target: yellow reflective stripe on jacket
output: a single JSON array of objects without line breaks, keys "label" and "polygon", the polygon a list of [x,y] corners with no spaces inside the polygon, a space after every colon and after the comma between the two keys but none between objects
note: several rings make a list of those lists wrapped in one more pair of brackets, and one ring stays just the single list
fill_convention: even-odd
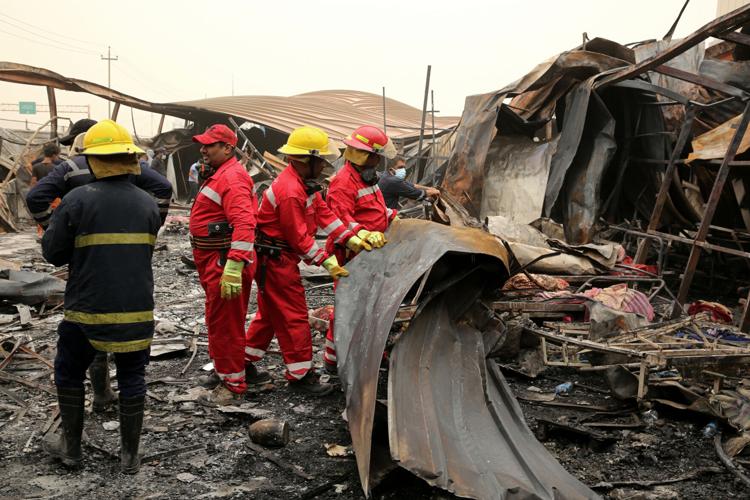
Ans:
[{"label": "yellow reflective stripe on jacket", "polygon": [[137,340],[116,342],[118,341],[104,341],[88,339],[89,343],[96,349],[100,351],[111,352],[132,352],[146,349],[152,344],[152,338]]},{"label": "yellow reflective stripe on jacket", "polygon": [[88,313],[77,311],[65,310],[64,315],[65,320],[72,322],[90,325],[119,324],[125,324],[146,322],[153,321],[153,310],[130,312],[100,313]]},{"label": "yellow reflective stripe on jacket", "polygon": [[78,248],[97,245],[111,245],[134,244],[142,244],[155,245],[156,236],[149,233],[94,233],[90,234],[77,236],[75,239],[75,247]]}]

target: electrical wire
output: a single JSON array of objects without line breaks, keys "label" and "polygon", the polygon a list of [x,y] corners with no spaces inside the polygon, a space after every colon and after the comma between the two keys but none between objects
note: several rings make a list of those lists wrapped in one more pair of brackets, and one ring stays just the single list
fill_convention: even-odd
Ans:
[{"label": "electrical wire", "polygon": [[0,23],[3,23],[12,27],[19,30],[23,31],[32,35],[52,42],[58,45],[68,47],[74,50],[84,51],[94,53],[92,51],[78,47],[72,46],[50,37],[40,34],[34,32],[14,24],[0,18]]},{"label": "electrical wire", "polygon": [[0,33],[1,33],[19,38],[35,43],[47,46],[60,50],[87,55],[97,54],[89,51],[82,51],[78,50],[55,45],[31,38],[15,33],[7,31],[0,29]]},{"label": "electrical wire", "polygon": [[35,25],[14,17],[4,13],[0,12],[0,16],[7,18],[40,31],[51,34],[77,42],[89,45],[99,45],[103,46],[104,44],[87,40],[78,39],[64,34],[55,32]]}]

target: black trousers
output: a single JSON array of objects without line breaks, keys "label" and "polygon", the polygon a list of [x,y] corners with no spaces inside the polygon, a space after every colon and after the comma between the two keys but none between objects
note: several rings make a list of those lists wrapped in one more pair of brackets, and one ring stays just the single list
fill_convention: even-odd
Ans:
[{"label": "black trousers", "polygon": [[[71,388],[82,388],[86,375],[86,371],[98,352],[89,342],[80,326],[63,320],[58,327],[58,335],[57,354],[55,358],[55,384],[60,387]],[[149,361],[150,349],[124,353],[114,353],[120,397],[131,398],[146,395],[145,369]]]}]

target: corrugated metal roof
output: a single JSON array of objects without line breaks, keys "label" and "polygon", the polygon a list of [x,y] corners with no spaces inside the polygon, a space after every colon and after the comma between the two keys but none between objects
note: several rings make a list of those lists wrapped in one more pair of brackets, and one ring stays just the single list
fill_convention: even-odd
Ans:
[{"label": "corrugated metal roof", "polygon": [[[350,90],[327,90],[307,93],[287,97],[279,96],[242,96],[220,97],[173,103],[172,106],[185,106],[238,117],[288,133],[299,126],[308,125],[316,126],[324,130],[334,139],[343,139],[356,127],[367,124],[383,127],[382,96],[370,93]],[[421,110],[386,97],[387,132],[390,137],[400,139],[418,137],[421,123]],[[460,117],[435,117],[435,129],[445,129],[455,127]],[[429,134],[431,123],[428,116],[425,133]]]},{"label": "corrugated metal roof", "polygon": [[[91,82],[64,76],[46,69],[10,62],[0,62],[0,80],[32,85],[41,85],[76,92],[85,92],[127,106],[155,113],[161,113],[193,120],[201,118],[201,113],[209,112],[236,117],[287,133],[302,125],[312,125],[324,129],[334,140],[341,140],[358,126],[368,124],[383,127],[382,95],[350,90],[331,90],[311,92],[293,96],[231,96],[173,103],[152,103]],[[389,136],[396,139],[412,139],[418,137],[421,123],[421,110],[392,99],[386,98],[386,111]],[[450,129],[458,124],[460,117],[435,117],[435,129]],[[431,121],[428,116],[426,124],[426,136],[430,133]]]}]

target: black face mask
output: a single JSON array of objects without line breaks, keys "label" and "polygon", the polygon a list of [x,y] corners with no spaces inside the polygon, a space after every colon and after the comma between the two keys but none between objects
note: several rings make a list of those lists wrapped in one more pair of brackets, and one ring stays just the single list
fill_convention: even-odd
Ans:
[{"label": "black face mask", "polygon": [[368,185],[372,186],[378,182],[378,177],[377,172],[375,167],[368,168],[364,168],[360,173],[361,179]]},{"label": "black face mask", "polygon": [[210,178],[216,171],[216,169],[208,164],[204,163],[200,163],[198,169],[199,178],[204,181]]},{"label": "black face mask", "polygon": [[308,196],[323,190],[323,186],[314,180],[309,179],[304,181],[305,189],[306,193]]}]

